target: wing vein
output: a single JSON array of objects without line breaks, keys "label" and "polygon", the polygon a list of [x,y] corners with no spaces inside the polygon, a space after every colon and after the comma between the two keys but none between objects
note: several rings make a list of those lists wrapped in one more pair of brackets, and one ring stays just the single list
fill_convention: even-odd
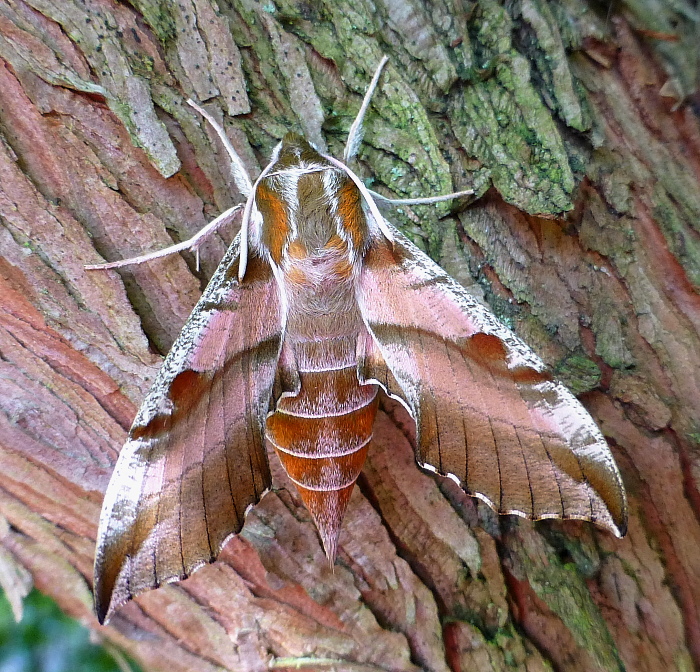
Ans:
[{"label": "wing vein", "polygon": [[[225,453],[225,461],[229,494],[234,512],[238,522],[242,519],[237,507],[232,478],[231,459],[232,459],[227,428],[230,427],[227,404],[223,403],[223,399],[230,399],[229,379],[230,375],[224,375],[222,382],[223,395],[222,397],[222,428],[223,434],[221,438]],[[216,545],[220,545],[220,540]],[[234,366],[232,361],[231,366]]]},{"label": "wing vein", "polygon": [[495,434],[491,417],[487,415],[488,419],[488,424],[492,437],[495,449],[495,453],[498,471],[499,489],[499,494],[498,513],[502,512],[503,508],[502,506],[503,496],[503,486],[500,459],[500,452]]},{"label": "wing vein", "polygon": [[525,468],[528,483],[528,487],[530,494],[530,516],[534,518],[535,512],[535,499],[532,484],[532,480],[530,477],[530,473],[525,452],[518,427],[514,426],[515,432],[518,443]]},{"label": "wing vein", "polygon": [[550,462],[557,486],[559,493],[562,515],[563,518],[565,515],[565,506],[564,497],[561,484],[559,475],[554,462],[546,442],[545,442],[540,435],[540,440]]}]

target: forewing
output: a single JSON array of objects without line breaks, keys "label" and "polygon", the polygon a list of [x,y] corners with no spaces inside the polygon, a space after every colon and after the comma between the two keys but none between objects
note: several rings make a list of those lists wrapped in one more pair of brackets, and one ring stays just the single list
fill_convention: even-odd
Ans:
[{"label": "forewing", "polygon": [[228,537],[241,529],[246,508],[257,501],[270,483],[263,431],[282,340],[282,319],[278,286],[267,263],[256,257],[249,258],[245,279],[238,281],[239,245],[238,237],[227,253],[164,362],[134,422],[107,489],[100,519],[95,566],[95,607],[101,623],[117,607],[141,592],[185,577],[201,565],[214,560]]},{"label": "forewing", "polygon": [[532,518],[573,518],[590,520],[621,536],[626,531],[626,499],[621,478],[609,449],[596,424],[577,399],[548,374],[542,361],[516,336],[408,240],[393,228],[394,244],[376,238],[367,254],[358,286],[358,303],[371,336],[360,347],[360,379],[378,382],[391,395],[402,401],[416,420],[418,433],[416,450],[419,463],[458,480],[463,487],[501,513],[510,513]]}]

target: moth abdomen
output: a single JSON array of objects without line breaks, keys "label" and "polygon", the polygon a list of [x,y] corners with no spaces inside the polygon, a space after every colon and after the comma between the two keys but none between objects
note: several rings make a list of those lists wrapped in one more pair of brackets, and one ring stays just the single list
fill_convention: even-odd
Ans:
[{"label": "moth abdomen", "polygon": [[377,409],[377,385],[360,385],[357,375],[355,348],[356,338],[343,336],[299,343],[295,349],[299,366],[300,389],[296,396],[283,396],[266,421],[266,434],[289,477],[293,481],[319,529],[329,561],[334,561],[340,525],[354,485],[365,462]]}]

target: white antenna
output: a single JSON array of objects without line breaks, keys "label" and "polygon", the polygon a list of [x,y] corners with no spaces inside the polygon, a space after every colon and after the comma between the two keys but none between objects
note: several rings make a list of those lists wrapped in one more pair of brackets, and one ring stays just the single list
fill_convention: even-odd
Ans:
[{"label": "white antenna", "polygon": [[364,132],[362,127],[362,123],[370,102],[372,96],[376,88],[383,68],[389,59],[385,54],[380,62],[365,95],[362,105],[349,131],[348,137],[343,157],[343,161],[347,164],[355,157],[361,144]]}]

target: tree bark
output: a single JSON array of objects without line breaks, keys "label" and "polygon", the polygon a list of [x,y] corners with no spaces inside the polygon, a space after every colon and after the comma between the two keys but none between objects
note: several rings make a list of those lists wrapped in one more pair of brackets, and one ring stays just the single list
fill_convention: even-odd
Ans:
[{"label": "tree bark", "polygon": [[[298,0],[66,1],[0,0],[0,525],[2,584],[19,606],[25,568],[37,586],[103,638],[131,653],[147,671],[299,669],[376,670],[687,670],[700,666],[700,297],[700,131],[697,96],[697,7],[670,2],[617,4],[539,0],[302,2]],[[85,272],[84,264],[130,257],[186,238],[240,199],[231,179],[228,158],[209,127],[184,102],[191,96],[218,118],[254,176],[284,133],[293,129],[340,157],[345,136],[381,54],[392,57],[368,115],[360,171],[380,192],[408,197],[475,188],[473,205],[402,208],[392,220],[531,344],[583,401],[608,439],[627,486],[631,513],[628,537],[620,541],[587,523],[501,518],[445,480],[419,471],[410,444],[410,421],[388,403],[377,421],[376,440],[345,519],[336,568],[328,568],[313,524],[273,455],[274,489],[249,513],[243,532],[229,543],[218,561],[184,581],[149,592],[122,608],[107,628],[92,616],[92,561],[101,500],[125,434],[151,380],[235,231],[226,231],[203,246],[200,268],[187,253],[122,272]]]}]

